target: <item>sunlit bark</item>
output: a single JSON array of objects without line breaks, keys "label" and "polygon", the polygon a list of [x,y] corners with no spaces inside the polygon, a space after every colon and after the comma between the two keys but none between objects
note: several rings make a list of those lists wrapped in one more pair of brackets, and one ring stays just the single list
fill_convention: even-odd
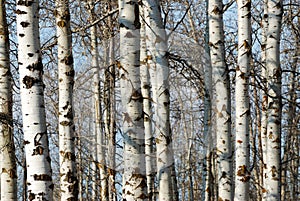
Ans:
[{"label": "sunlit bark", "polygon": [[280,42],[281,23],[282,17],[282,4],[281,0],[273,1],[268,0],[268,25],[267,32],[266,55],[266,64],[267,76],[268,92],[267,125],[267,140],[266,163],[266,192],[264,196],[267,201],[271,201],[280,200],[280,193],[281,189],[280,185],[281,165],[280,159],[281,155],[281,86],[281,71],[279,54]]},{"label": "sunlit bark", "polygon": [[43,67],[40,49],[39,32],[39,15],[38,13],[39,1],[35,0],[33,1],[18,1],[16,9],[17,17],[17,24],[18,40],[19,44],[18,49],[18,58],[20,78],[20,87],[22,111],[24,138],[24,142],[27,166],[27,189],[28,199],[32,201],[45,200],[51,201],[53,192],[52,174],[51,169],[46,124],[44,98]]},{"label": "sunlit bark", "polygon": [[251,6],[251,0],[241,0],[237,1],[238,11],[238,62],[236,70],[236,75],[235,102],[236,106],[235,125],[235,129],[236,133],[235,138],[235,160],[236,164],[235,171],[235,192],[234,199],[237,200],[245,201],[249,200],[249,192],[250,170],[249,161],[250,157],[249,130],[249,119],[250,113],[249,100],[249,96],[248,92],[249,88],[249,72],[250,68],[251,48],[251,29],[250,22],[251,12],[250,14]]},{"label": "sunlit bark", "polygon": [[121,80],[122,112],[123,117],[124,153],[123,193],[123,200],[131,201],[135,200],[136,201],[146,200],[147,196],[146,170],[145,165],[145,147],[143,117],[143,99],[141,91],[140,72],[140,33],[139,8],[138,1],[134,0],[119,0],[120,44],[121,44],[120,53],[120,62],[119,64]]},{"label": "sunlit bark", "polygon": [[59,89],[59,139],[60,173],[60,180],[61,198],[62,200],[77,199],[78,195],[78,183],[76,171],[75,154],[74,116],[73,111],[73,93],[74,77],[75,73],[73,67],[72,42],[72,37],[70,27],[70,21],[69,4],[68,0],[56,0],[56,8],[55,15],[56,13],[57,36],[58,53]]},{"label": "sunlit bark", "polygon": [[213,91],[212,106],[214,120],[213,127],[216,134],[216,144],[217,166],[218,195],[218,200],[231,200],[233,191],[232,184],[232,162],[231,139],[231,131],[230,124],[231,126],[230,112],[230,99],[228,91],[229,79],[228,70],[225,63],[224,38],[223,21],[223,5],[221,0],[209,0],[208,10],[209,24],[209,39],[212,73],[212,87]]},{"label": "sunlit bark", "polygon": [[1,0],[0,3],[0,62],[0,165],[1,163],[0,172],[0,182],[1,180],[0,188],[1,196],[0,200],[12,201],[17,200],[17,173],[15,157],[15,149],[13,137],[12,102],[12,89],[11,85],[12,78],[10,70],[9,45],[8,29],[6,19],[5,1]]}]

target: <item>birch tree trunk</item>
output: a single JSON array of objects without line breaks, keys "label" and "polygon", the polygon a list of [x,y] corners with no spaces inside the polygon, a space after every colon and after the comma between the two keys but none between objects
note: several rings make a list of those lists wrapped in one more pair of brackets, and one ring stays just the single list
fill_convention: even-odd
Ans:
[{"label": "birch tree trunk", "polygon": [[115,78],[116,74],[115,65],[115,55],[114,51],[115,47],[115,40],[112,33],[109,44],[109,61],[110,80],[109,79],[110,87],[110,115],[108,143],[108,153],[107,153],[109,160],[109,172],[108,177],[109,187],[108,185],[109,191],[109,201],[113,201],[117,200],[116,183],[115,181],[116,177],[116,145],[116,108],[115,103],[116,99],[115,94]]},{"label": "birch tree trunk", "polygon": [[116,165],[115,159],[116,155],[116,119],[115,92],[115,56],[114,52],[115,44],[113,33],[111,36],[109,43],[109,64],[110,78],[109,82],[110,90],[109,88],[110,96],[110,116],[108,142],[108,153],[107,153],[109,160],[108,164],[109,166],[108,179],[109,199],[110,201],[114,201],[117,200],[117,194],[115,185],[116,169],[115,171]]},{"label": "birch tree trunk", "polygon": [[68,0],[56,0],[56,15],[57,33],[58,55],[59,86],[59,139],[60,173],[60,179],[61,199],[66,200],[77,199],[78,195],[78,183],[76,171],[75,152],[74,118],[73,113],[73,94],[74,76],[75,74],[73,66],[72,43],[72,36],[70,28],[70,21],[69,4]]},{"label": "birch tree trunk", "polygon": [[[114,25],[113,16],[109,16],[108,19],[109,31],[108,38],[108,66],[107,70],[109,75],[107,78],[106,82],[108,82],[108,96],[109,100],[108,109],[109,110],[108,117],[109,121],[108,122],[108,131],[107,135],[108,147],[107,155],[108,159],[108,183],[109,201],[113,201],[117,200],[116,181],[115,183],[116,172],[115,167],[116,169],[116,164],[115,160],[116,154],[116,111],[115,100],[116,102],[115,95],[115,77],[116,73],[115,66],[115,48],[114,29]],[[113,8],[112,2],[108,2],[108,12],[110,12]]]},{"label": "birch tree trunk", "polygon": [[153,160],[154,162],[153,143],[153,132],[152,123],[153,117],[151,109],[151,88],[149,68],[148,57],[147,52],[146,33],[145,12],[145,5],[140,6],[142,19],[141,22],[141,50],[140,55],[141,71],[140,69],[141,78],[143,101],[144,120],[145,134],[145,152],[146,168],[147,186],[148,200],[150,201],[155,200],[154,191],[154,178],[155,172],[154,165]]},{"label": "birch tree trunk", "polygon": [[145,144],[143,120],[143,99],[141,91],[140,72],[140,35],[139,6],[137,0],[119,0],[120,30],[120,42],[121,46],[120,51],[120,62],[119,64],[121,80],[121,92],[123,111],[124,151],[124,162],[123,185],[123,200],[132,201],[137,201],[146,200],[147,196],[147,188],[145,166]]},{"label": "birch tree trunk", "polygon": [[[101,127],[102,116],[101,105],[100,91],[99,62],[98,55],[99,55],[98,51],[97,32],[97,27],[93,25],[90,29],[91,35],[91,50],[92,58],[93,78],[94,110],[95,114],[94,119],[94,130],[97,140],[97,159],[99,171],[100,187],[100,201],[108,201],[108,196],[107,173],[107,168],[105,158],[105,143],[104,134]],[[91,1],[89,1],[89,5],[91,14],[91,19],[94,19],[95,14],[94,11],[94,3]]]},{"label": "birch tree trunk", "polygon": [[5,1],[1,0],[0,3],[0,30],[2,30],[0,33],[0,161],[1,165],[0,174],[0,182],[1,180],[0,188],[1,196],[0,200],[12,201],[17,200],[17,170],[15,158],[15,149],[13,137],[12,110],[12,93],[11,82],[12,78],[10,70],[9,45],[8,28],[6,18]]},{"label": "birch tree trunk", "polygon": [[289,151],[293,152],[291,154],[291,158],[292,158],[290,166],[291,178],[291,194],[292,200],[297,200],[299,197],[299,170],[299,135],[296,133],[300,131],[297,127],[297,119],[300,117],[296,118],[297,110],[296,105],[297,99],[297,95],[296,90],[299,86],[297,83],[296,77],[295,73],[297,68],[297,64],[299,63],[300,48],[299,34],[298,36],[295,36],[297,42],[296,43],[295,47],[296,49],[294,57],[293,55],[292,68],[292,72],[289,79],[290,79],[290,89],[289,94],[290,98],[289,111],[289,118],[288,123],[290,128],[289,130],[289,134],[287,134],[291,136],[292,149]]},{"label": "birch tree trunk", "polygon": [[230,126],[231,122],[230,117],[230,100],[228,90],[229,81],[228,78],[228,71],[225,62],[224,40],[223,21],[223,8],[222,1],[218,0],[209,0],[208,12],[209,22],[209,39],[212,73],[212,78],[213,98],[212,102],[214,121],[214,128],[216,135],[217,146],[216,144],[217,163],[218,199],[221,200],[232,200],[232,191],[233,193],[231,174],[232,176],[232,162],[231,139],[231,131]]},{"label": "birch tree trunk", "polygon": [[206,55],[205,58],[207,62],[206,63],[204,71],[205,94],[204,95],[204,111],[205,109],[204,118],[204,134],[206,142],[205,158],[204,165],[204,175],[205,189],[203,195],[204,193],[202,200],[205,201],[211,201],[213,197],[213,185],[214,181],[212,173],[212,164],[213,140],[212,132],[211,127],[212,127],[211,114],[212,107],[211,103],[212,95],[212,70],[210,62],[211,56],[210,58],[209,36],[209,31],[208,8],[208,0],[206,0],[206,20],[205,51]]},{"label": "birch tree trunk", "polygon": [[266,174],[266,191],[267,191],[264,195],[267,201],[271,201],[280,200],[280,193],[281,189],[280,185],[281,165],[280,156],[281,158],[281,71],[279,54],[280,42],[280,37],[282,14],[282,2],[279,0],[275,1],[268,1],[268,26],[267,33],[266,56],[266,62],[268,89],[268,106],[267,111],[268,115],[267,122],[267,133]]},{"label": "birch tree trunk", "polygon": [[152,88],[154,101],[156,103],[155,108],[156,117],[155,115],[156,145],[156,156],[158,188],[158,199],[162,201],[176,199],[174,192],[172,189],[174,182],[172,186],[172,170],[174,163],[172,145],[172,139],[170,131],[170,113],[169,108],[170,104],[169,81],[169,68],[167,52],[167,39],[165,30],[163,25],[160,8],[159,1],[155,0],[150,0],[148,1],[143,1],[146,6],[146,17],[148,20],[150,28],[146,29],[151,47],[149,50],[151,52],[153,61],[156,68],[154,72],[155,74],[151,81],[155,86]]},{"label": "birch tree trunk", "polygon": [[18,40],[19,44],[18,49],[18,58],[20,78],[20,87],[22,110],[24,137],[24,142],[27,165],[27,189],[28,199],[32,201],[45,200],[51,201],[53,192],[52,174],[51,169],[46,124],[44,98],[43,67],[40,50],[39,31],[38,23],[39,16],[38,12],[39,0],[33,1],[18,1],[16,9],[17,17],[17,24]]},{"label": "birch tree trunk", "polygon": [[[263,16],[262,21],[262,31],[261,36],[262,40],[261,51],[262,51],[261,56],[261,60],[262,66],[261,70],[262,84],[263,84],[261,92],[262,92],[262,102],[261,121],[261,133],[262,155],[262,166],[261,168],[263,176],[262,179],[262,194],[266,193],[266,176],[267,148],[267,109],[268,105],[267,86],[267,80],[266,59],[266,47],[267,39],[268,17],[268,0],[264,0],[263,8],[264,8]],[[262,200],[264,200],[265,196],[262,196]]]},{"label": "birch tree trunk", "polygon": [[245,201],[249,200],[249,192],[250,170],[249,163],[250,153],[249,146],[250,148],[249,139],[249,117],[250,113],[249,100],[249,96],[248,92],[249,88],[249,71],[250,67],[251,47],[251,27],[250,23],[251,13],[250,14],[251,6],[251,0],[241,0],[237,1],[238,11],[238,62],[236,70],[236,81],[235,96],[236,110],[235,129],[236,133],[235,138],[235,159],[236,163],[235,170],[235,192],[234,199],[236,200]]}]

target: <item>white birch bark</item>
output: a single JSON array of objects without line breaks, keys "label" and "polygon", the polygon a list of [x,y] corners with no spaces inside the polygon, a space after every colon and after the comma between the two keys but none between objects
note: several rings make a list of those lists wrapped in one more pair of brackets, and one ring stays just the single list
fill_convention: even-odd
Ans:
[{"label": "white birch bark", "polygon": [[8,29],[6,19],[5,1],[0,0],[0,30],[2,30],[0,33],[0,165],[1,163],[0,172],[0,182],[1,180],[0,188],[1,196],[0,200],[12,201],[17,200],[17,173],[15,157],[15,150],[13,137],[12,112],[12,95],[11,80],[9,52],[9,42]]},{"label": "white birch bark", "polygon": [[172,177],[171,173],[174,163],[173,159],[172,140],[170,130],[169,107],[170,103],[169,96],[169,68],[167,52],[167,39],[165,30],[163,26],[160,8],[159,1],[155,0],[150,0],[142,2],[146,7],[146,16],[149,28],[146,29],[150,43],[150,51],[152,55],[152,59],[155,67],[154,76],[151,80],[154,86],[152,89],[154,95],[153,96],[155,104],[155,113],[156,147],[156,156],[158,188],[158,199],[162,201],[168,200],[172,200],[174,195],[172,189]]},{"label": "white birch bark", "polygon": [[267,81],[268,83],[268,97],[267,120],[267,142],[266,165],[266,191],[268,191],[264,194],[266,201],[271,201],[280,200],[280,193],[281,189],[280,186],[281,164],[280,160],[281,154],[281,71],[279,55],[280,41],[280,37],[282,14],[282,4],[281,0],[275,1],[268,1],[268,26],[267,33],[266,56]]},{"label": "white birch bark", "polygon": [[76,171],[75,154],[74,116],[73,115],[73,96],[74,74],[72,48],[72,36],[70,28],[70,21],[69,4],[68,0],[56,0],[56,8],[55,13],[56,21],[58,53],[58,57],[59,101],[59,147],[60,169],[60,181],[61,199],[64,200],[77,199],[78,195],[78,183]]},{"label": "white birch bark", "polygon": [[222,1],[218,0],[209,0],[208,10],[209,24],[209,39],[212,73],[212,85],[213,91],[212,106],[214,121],[214,128],[216,135],[217,146],[216,144],[217,164],[218,198],[220,200],[232,200],[232,191],[233,193],[231,174],[232,176],[232,163],[231,140],[231,131],[230,126],[231,122],[230,117],[230,100],[228,90],[228,86],[229,82],[228,78],[228,74],[225,62],[224,40],[223,21],[223,8]]},{"label": "white birch bark", "polygon": [[212,104],[211,106],[212,92],[212,70],[210,62],[210,56],[209,37],[209,33],[208,6],[208,0],[206,0],[206,29],[205,34],[206,32],[205,39],[205,54],[206,52],[205,58],[207,62],[204,68],[204,81],[205,85],[204,104],[204,111],[205,109],[204,118],[204,128],[203,132],[205,137],[206,145],[204,167],[204,174],[203,176],[205,189],[203,195],[202,200],[207,201],[208,201],[212,200],[213,196],[213,183],[212,168],[212,164],[211,159],[212,161],[213,143],[213,138],[211,130],[212,125],[211,116]]},{"label": "white birch bark", "polygon": [[107,153],[109,160],[108,164],[109,166],[108,178],[109,200],[113,201],[117,200],[117,194],[115,184],[116,184],[115,180],[116,172],[115,170],[116,166],[115,158],[116,154],[116,117],[115,94],[115,53],[114,55],[115,42],[112,34],[110,39],[109,46],[109,53],[110,69],[109,67],[110,73],[110,81],[109,79],[110,85],[110,120],[109,124],[110,124],[108,140],[108,153]]},{"label": "white birch bark", "polygon": [[[101,126],[101,107],[100,88],[99,61],[98,57],[99,55],[98,49],[97,34],[97,29],[95,25],[90,28],[91,36],[91,51],[92,57],[93,79],[93,83],[94,105],[94,130],[95,134],[97,137],[97,159],[99,171],[100,187],[100,200],[103,201],[108,200],[108,196],[107,173],[105,157],[105,141],[103,133]],[[94,5],[92,1],[89,1],[91,19],[94,19]]]},{"label": "white birch bark", "polygon": [[146,33],[145,12],[145,6],[140,6],[141,12],[140,12],[143,19],[141,21],[141,42],[140,61],[141,65],[140,69],[141,79],[141,90],[143,97],[144,124],[145,130],[145,152],[146,168],[147,186],[148,200],[151,201],[155,199],[154,192],[154,176],[155,171],[153,162],[154,158],[153,147],[153,134],[152,121],[151,98],[151,88],[149,68],[147,50],[146,37]]},{"label": "white birch bark", "polygon": [[120,43],[121,44],[120,53],[120,62],[119,64],[121,80],[121,92],[123,111],[122,110],[123,118],[124,152],[123,194],[123,200],[132,201],[137,201],[146,200],[147,196],[147,188],[145,166],[145,145],[143,119],[143,98],[141,93],[140,70],[140,35],[139,6],[137,0],[119,0]]},{"label": "white birch bark", "polygon": [[250,23],[251,13],[250,14],[251,6],[251,0],[237,0],[238,12],[238,62],[236,70],[236,74],[235,103],[236,103],[235,128],[236,133],[235,136],[235,160],[236,164],[235,169],[235,191],[234,200],[245,201],[249,200],[249,192],[250,170],[249,163],[250,153],[249,146],[250,148],[249,139],[249,118],[250,114],[249,99],[248,89],[249,91],[249,74],[251,51],[251,27]]},{"label": "white birch bark", "polygon": [[32,201],[43,200],[52,201],[53,185],[52,181],[49,151],[46,124],[44,99],[43,68],[42,60],[40,50],[39,31],[38,22],[39,16],[38,11],[39,1],[34,0],[32,1],[18,1],[16,9],[17,17],[17,24],[18,40],[19,44],[18,49],[18,58],[20,78],[20,87],[22,111],[24,138],[24,142],[27,165],[27,198]]},{"label": "white birch bark", "polygon": [[[262,51],[261,56],[261,64],[262,62],[261,74],[263,87],[261,91],[262,95],[262,100],[261,121],[261,133],[262,155],[262,166],[261,168],[263,176],[262,177],[262,193],[263,195],[266,191],[266,167],[267,157],[266,153],[267,149],[267,107],[268,103],[267,92],[267,81],[266,60],[266,42],[267,44],[266,34],[268,26],[268,5],[267,7],[268,0],[264,0],[264,4],[263,7],[264,9],[262,21],[262,31],[261,36],[262,40],[261,51]],[[266,196],[262,196],[262,200],[266,200],[263,198]]]},{"label": "white birch bark", "polygon": [[289,96],[290,101],[289,108],[289,118],[288,123],[290,128],[288,136],[289,135],[291,136],[291,140],[292,148],[291,158],[293,158],[290,165],[290,171],[292,175],[291,178],[291,196],[292,200],[297,200],[299,196],[299,184],[298,180],[299,176],[299,170],[298,172],[299,166],[299,135],[296,133],[298,132],[297,125],[297,116],[296,118],[297,110],[296,108],[297,96],[296,90],[298,86],[299,88],[299,84],[297,84],[297,81],[295,73],[297,68],[297,64],[299,63],[300,47],[300,40],[299,42],[300,37],[297,35],[295,36],[297,43],[296,41],[295,49],[296,47],[295,53],[293,57],[292,67],[292,71],[289,80],[290,80],[289,89],[290,87]]}]

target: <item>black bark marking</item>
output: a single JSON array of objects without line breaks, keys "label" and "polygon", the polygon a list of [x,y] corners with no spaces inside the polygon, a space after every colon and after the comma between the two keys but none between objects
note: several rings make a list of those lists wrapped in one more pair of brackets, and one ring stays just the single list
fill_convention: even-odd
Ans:
[{"label": "black bark marking", "polygon": [[70,108],[67,113],[67,114],[63,116],[69,119],[73,119],[73,115],[72,108]]},{"label": "black bark marking", "polygon": [[57,22],[57,25],[60,27],[65,27],[66,26],[66,22],[64,21],[61,21]]},{"label": "black bark marking", "polygon": [[27,12],[19,10],[18,8],[15,12],[17,15],[20,14],[27,14]]},{"label": "black bark marking", "polygon": [[121,22],[119,26],[121,27],[119,28],[123,28],[128,29],[130,28],[128,27],[123,23]]},{"label": "black bark marking", "polygon": [[63,157],[63,158],[71,161],[75,161],[76,157],[74,153],[70,152],[65,152],[61,151],[60,153]]},{"label": "black bark marking", "polygon": [[37,133],[34,138],[34,146],[38,146],[41,145],[41,141],[42,137],[47,133]]},{"label": "black bark marking", "polygon": [[54,184],[51,184],[49,187],[49,189],[53,190],[54,188]]},{"label": "black bark marking", "polygon": [[30,57],[33,57],[35,55],[32,53],[28,53],[29,58]]},{"label": "black bark marking", "polygon": [[46,159],[47,162],[51,163],[51,159],[50,156],[47,156]]},{"label": "black bark marking", "polygon": [[31,24],[28,22],[22,22],[20,23],[23,28],[25,28],[29,26]]},{"label": "black bark marking", "polygon": [[15,170],[13,169],[8,169],[2,168],[2,173],[5,173],[9,175],[9,177],[13,179],[13,178],[17,178],[17,175]]},{"label": "black bark marking", "polygon": [[37,146],[36,149],[33,150],[33,152],[32,156],[37,155],[43,155],[44,151],[44,148],[41,146]]},{"label": "black bark marking", "polygon": [[39,174],[34,174],[33,176],[35,181],[52,181],[52,179],[50,175],[46,174],[42,174],[38,175]]},{"label": "black bark marking", "polygon": [[139,6],[136,2],[134,5],[134,12],[135,16],[134,25],[136,29],[140,29],[141,28],[141,24],[139,18]]},{"label": "black bark marking", "polygon": [[32,5],[33,3],[33,1],[27,0],[23,1],[25,0],[20,0],[17,2],[17,6],[18,5],[26,6],[27,7]]},{"label": "black bark marking", "polygon": [[66,126],[70,126],[74,123],[67,121],[63,121],[59,123],[61,124],[59,125]]},{"label": "black bark marking", "polygon": [[223,10],[222,12],[223,9],[221,9],[217,6],[215,6],[211,12],[216,15],[218,15],[222,14]]},{"label": "black bark marking", "polygon": [[[27,69],[33,72],[36,70],[43,72],[43,68],[42,59],[39,57],[37,62],[34,63],[26,67]],[[30,56],[32,54],[33,57],[33,53],[29,53],[28,56]]]},{"label": "black bark marking", "polygon": [[68,108],[70,104],[68,100],[66,104],[66,105],[62,107],[64,111],[65,110],[68,109]]},{"label": "black bark marking", "polygon": [[31,201],[35,199],[35,194],[30,192],[28,196],[28,200]]},{"label": "black bark marking", "polygon": [[72,65],[74,61],[73,58],[72,54],[70,55],[69,55],[63,58],[60,62],[65,64],[68,65]]},{"label": "black bark marking", "polygon": [[131,100],[142,102],[143,102],[143,98],[142,94],[140,90],[133,90],[133,91],[131,95],[129,103]]},{"label": "black bark marking", "polygon": [[34,78],[29,76],[25,76],[22,81],[23,81],[23,82],[25,85],[26,89],[30,89],[34,84],[38,82],[38,80]]}]

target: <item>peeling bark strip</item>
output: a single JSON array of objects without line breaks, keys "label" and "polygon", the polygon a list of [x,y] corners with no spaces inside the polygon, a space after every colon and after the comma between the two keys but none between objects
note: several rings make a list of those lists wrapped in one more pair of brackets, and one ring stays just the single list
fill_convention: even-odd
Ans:
[{"label": "peeling bark strip", "polygon": [[46,123],[43,92],[44,88],[42,79],[43,71],[42,61],[40,51],[38,12],[39,1],[35,1],[17,1],[17,24],[18,40],[19,44],[18,49],[18,58],[20,78],[20,86],[23,122],[24,138],[24,144],[26,156],[26,161],[28,161],[26,172],[27,181],[28,199],[33,201],[42,200],[52,201],[53,184],[51,177],[51,170],[46,127]]},{"label": "peeling bark strip", "polygon": [[0,162],[0,189],[1,195],[0,200],[17,200],[17,170],[15,158],[15,150],[13,134],[12,109],[12,92],[11,83],[12,79],[10,71],[9,43],[9,36],[7,23],[6,18],[5,1],[0,0],[0,98]]},{"label": "peeling bark strip", "polygon": [[60,180],[61,200],[76,200],[78,196],[78,183],[76,169],[75,144],[73,105],[73,89],[75,72],[73,68],[73,63],[74,61],[72,53],[72,36],[70,28],[69,0],[55,0],[56,6],[55,14],[57,27],[56,26],[57,32],[58,58],[59,82],[59,136]]},{"label": "peeling bark strip", "polygon": [[[147,196],[145,161],[145,141],[143,119],[143,108],[141,94],[140,69],[140,52],[138,51],[140,48],[140,35],[139,30],[140,26],[139,19],[139,8],[137,0],[130,1],[128,0],[121,0],[119,5],[120,21],[120,43],[122,46],[120,49],[120,64],[125,70],[121,69],[120,75],[124,77],[121,81],[121,92],[124,118],[123,124],[124,136],[124,163],[123,186],[123,191],[122,196],[124,200],[134,200],[139,201],[146,200]],[[133,93],[128,93],[129,90]]]},{"label": "peeling bark strip", "polygon": [[209,0],[208,3],[209,36],[210,51],[212,72],[212,84],[213,88],[212,101],[213,114],[214,119],[212,119],[213,126],[216,136],[217,171],[218,193],[218,200],[232,200],[233,191],[232,172],[232,161],[231,138],[231,111],[229,85],[229,77],[225,62],[224,38],[223,19],[223,5],[221,0]]}]

